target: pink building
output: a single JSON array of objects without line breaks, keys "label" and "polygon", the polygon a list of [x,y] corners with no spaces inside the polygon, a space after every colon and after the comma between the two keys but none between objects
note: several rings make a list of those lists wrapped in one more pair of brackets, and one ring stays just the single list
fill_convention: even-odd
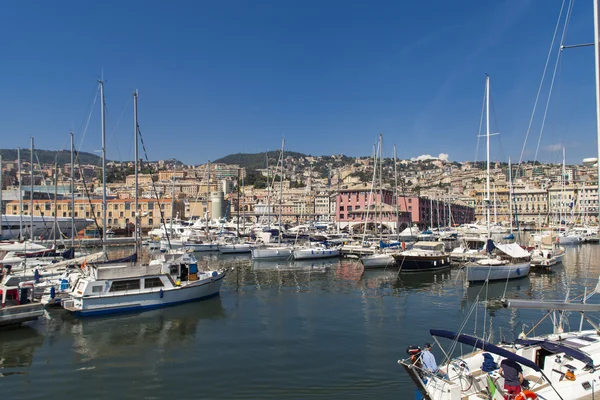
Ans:
[{"label": "pink building", "polygon": [[[372,190],[364,185],[341,190],[336,197],[336,220],[342,227],[381,221],[391,229],[402,228],[412,224],[417,224],[420,228],[454,225],[473,222],[475,217],[475,209],[466,205],[434,200],[417,196],[399,196],[397,202],[394,199],[394,192],[388,189],[380,190]],[[399,216],[396,211],[396,204],[399,211]]]}]

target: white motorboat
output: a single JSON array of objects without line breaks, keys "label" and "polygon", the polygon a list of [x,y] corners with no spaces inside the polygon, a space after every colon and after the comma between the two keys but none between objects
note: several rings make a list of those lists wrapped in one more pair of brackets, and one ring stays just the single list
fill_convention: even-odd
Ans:
[{"label": "white motorboat", "polygon": [[[514,242],[510,244],[502,244],[488,245],[488,254],[486,258],[470,263],[466,264],[464,268],[466,272],[466,280],[469,282],[480,282],[523,278],[529,275],[531,255]],[[491,242],[490,238],[487,242]]]},{"label": "white motorboat", "polygon": [[460,245],[452,250],[450,253],[450,258],[452,262],[462,263],[479,260],[487,257],[485,251],[485,247],[486,239],[479,236],[473,237],[463,237]]},{"label": "white motorboat", "polygon": [[74,315],[85,316],[146,310],[168,306],[186,302],[195,301],[218,295],[226,272],[209,271],[205,272],[198,271],[196,259],[190,253],[174,252],[164,253],[161,258],[151,261],[149,265],[135,265],[123,264],[104,266],[89,266],[89,271],[87,276],[78,279],[68,299],[63,301],[63,307]]}]

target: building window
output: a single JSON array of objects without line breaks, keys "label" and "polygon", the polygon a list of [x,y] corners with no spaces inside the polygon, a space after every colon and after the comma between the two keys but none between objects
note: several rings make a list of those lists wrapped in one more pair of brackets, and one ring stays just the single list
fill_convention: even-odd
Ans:
[{"label": "building window", "polygon": [[349,212],[353,210],[352,206],[348,206],[347,208],[347,212],[348,210]]},{"label": "building window", "polygon": [[133,280],[113,281],[110,290],[110,292],[122,291],[133,290],[139,290],[140,288],[140,281],[139,279],[135,279]]},{"label": "building window", "polygon": [[344,206],[340,206],[340,209],[338,210],[343,211],[345,210]]},{"label": "building window", "polygon": [[129,203],[125,203],[125,210],[130,210],[131,206],[131,204]]}]

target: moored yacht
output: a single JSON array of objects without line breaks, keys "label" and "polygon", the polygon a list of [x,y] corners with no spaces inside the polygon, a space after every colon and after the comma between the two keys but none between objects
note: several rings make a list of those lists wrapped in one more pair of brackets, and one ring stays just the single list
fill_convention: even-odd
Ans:
[{"label": "moored yacht", "polygon": [[221,286],[226,273],[214,271],[200,272],[193,254],[178,252],[163,253],[161,258],[152,261],[147,265],[135,265],[123,264],[104,266],[90,266],[86,277],[79,278],[69,296],[69,300],[63,301],[63,307],[74,315],[83,316],[125,312],[140,311],[168,306],[186,302],[195,301],[218,295]]},{"label": "moored yacht", "polygon": [[432,271],[450,268],[450,260],[449,256],[444,250],[444,242],[425,242],[416,242],[411,249],[393,254],[396,263],[400,268],[402,272],[415,272]]}]

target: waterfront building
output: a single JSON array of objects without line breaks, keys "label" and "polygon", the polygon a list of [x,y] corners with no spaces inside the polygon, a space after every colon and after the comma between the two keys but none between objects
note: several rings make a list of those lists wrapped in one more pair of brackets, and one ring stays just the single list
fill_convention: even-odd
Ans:
[{"label": "waterfront building", "polygon": [[[75,201],[74,215],[70,200],[57,200],[55,205],[54,200],[34,200],[33,216],[54,216],[56,210],[57,217],[71,217],[72,215],[76,218],[95,218],[98,226],[102,227],[103,205],[101,199],[80,199]],[[145,199],[138,199],[140,225],[142,229],[149,229],[160,226],[161,212],[165,220],[173,215],[185,218],[185,204],[179,200],[163,199],[159,200]],[[112,199],[107,201],[107,228],[126,228],[129,223],[134,224],[135,216],[135,199]],[[6,206],[6,215],[19,215],[19,201],[11,201]],[[23,202],[23,215],[30,216],[30,202]]]}]

